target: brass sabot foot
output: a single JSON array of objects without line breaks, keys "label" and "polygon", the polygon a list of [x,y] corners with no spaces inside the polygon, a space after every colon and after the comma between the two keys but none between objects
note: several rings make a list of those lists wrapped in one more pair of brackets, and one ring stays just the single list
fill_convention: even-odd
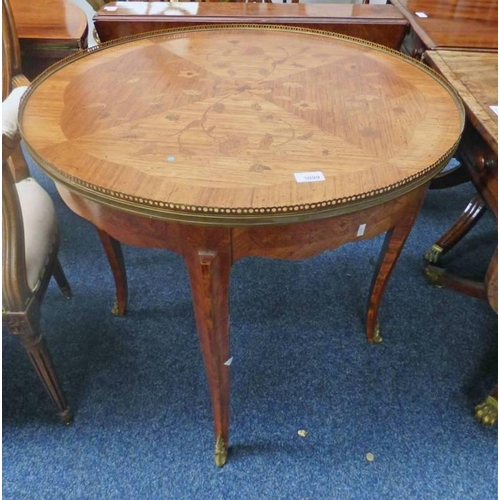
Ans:
[{"label": "brass sabot foot", "polygon": [[125,315],[125,311],[123,312],[121,312],[119,307],[117,299],[115,298],[114,304],[112,308],[111,313],[115,316],[121,317]]},{"label": "brass sabot foot", "polygon": [[498,401],[494,398],[488,395],[488,398],[482,403],[476,406],[474,410],[476,419],[484,426],[493,426],[497,422],[498,414]]},{"label": "brass sabot foot", "polygon": [[215,447],[215,452],[214,456],[216,467],[223,467],[227,460],[227,451],[226,446],[222,437],[222,435],[219,435],[216,440]]},{"label": "brass sabot foot", "polygon": [[381,343],[383,339],[382,340],[381,333],[380,324],[378,320],[377,320],[374,328],[373,337],[373,343]]},{"label": "brass sabot foot", "polygon": [[68,408],[64,411],[59,413],[59,417],[61,420],[63,424],[67,425],[71,424],[73,420],[73,416],[72,411]]},{"label": "brass sabot foot", "polygon": [[442,288],[442,277],[445,271],[443,268],[436,267],[431,265],[426,265],[423,271],[425,279],[431,284],[439,288]]},{"label": "brass sabot foot", "polygon": [[424,260],[428,263],[437,263],[443,251],[443,249],[439,246],[435,244],[433,244],[424,254]]}]

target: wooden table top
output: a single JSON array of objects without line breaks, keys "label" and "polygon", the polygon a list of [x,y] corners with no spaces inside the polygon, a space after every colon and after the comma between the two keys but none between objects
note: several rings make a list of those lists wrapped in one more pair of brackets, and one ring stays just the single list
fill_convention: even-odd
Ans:
[{"label": "wooden table top", "polygon": [[[422,41],[429,49],[442,48],[464,48],[493,50],[498,48],[498,0],[390,0],[408,19],[414,30]],[[425,14],[429,17],[417,17],[416,12]]]},{"label": "wooden table top", "polygon": [[425,65],[381,46],[324,32],[264,26],[216,27],[168,31],[117,42],[63,62],[32,84],[22,103],[20,118],[21,133],[32,156],[54,179],[87,196],[131,212],[163,219],[212,224],[260,224],[313,219],[355,211],[396,197],[423,184],[441,169],[451,156],[461,135],[465,114],[459,99],[449,85]]},{"label": "wooden table top", "polygon": [[446,78],[457,91],[465,104],[467,116],[473,125],[478,130],[494,152],[498,155],[498,116],[489,106],[498,106],[498,54],[481,52],[439,50],[426,52],[425,59]]},{"label": "wooden table top", "polygon": [[128,18],[133,21],[139,16],[146,16],[191,18],[195,19],[215,17],[219,19],[226,18],[231,19],[244,17],[246,22],[257,20],[263,23],[272,23],[275,18],[301,18],[337,20],[344,22],[358,23],[368,20],[372,21],[376,19],[384,20],[384,24],[396,23],[400,24],[404,17],[393,5],[347,4],[296,4],[225,2],[150,2],[134,1],[132,2],[110,2],[103,6],[96,15],[97,19],[116,20],[122,22]]},{"label": "wooden table top", "polygon": [[75,5],[66,0],[39,0],[35,1],[27,0],[10,0],[18,34],[20,40],[26,39],[37,40],[55,40],[63,42],[81,41],[86,39],[87,31],[87,20],[83,11]]}]

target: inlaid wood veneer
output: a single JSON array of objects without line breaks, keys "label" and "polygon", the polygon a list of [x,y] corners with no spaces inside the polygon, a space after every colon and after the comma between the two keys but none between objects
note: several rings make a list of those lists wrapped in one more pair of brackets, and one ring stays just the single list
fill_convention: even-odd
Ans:
[{"label": "inlaid wood veneer", "polygon": [[[291,29],[203,29],[155,35],[105,47],[73,59],[53,69],[33,84],[23,107],[20,129],[34,156],[65,184],[130,211],[164,219],[214,223],[235,222],[246,224],[294,220],[298,212],[316,218],[354,210],[400,194],[432,177],[455,147],[461,124],[461,110],[448,86],[427,68],[381,47],[338,36]],[[295,173],[322,171],[324,182],[296,182]]]}]

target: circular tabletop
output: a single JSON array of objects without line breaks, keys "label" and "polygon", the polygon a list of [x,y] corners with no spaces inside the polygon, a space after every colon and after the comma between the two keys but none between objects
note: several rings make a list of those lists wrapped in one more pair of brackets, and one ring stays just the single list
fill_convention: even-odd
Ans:
[{"label": "circular tabletop", "polygon": [[341,35],[298,28],[241,25],[175,29],[119,40],[60,62],[33,82],[20,107],[20,131],[31,155],[49,174],[72,190],[118,209],[162,219],[214,225],[267,224],[319,218],[355,211],[393,199],[425,183],[443,167],[453,153],[464,126],[464,112],[461,103],[447,83],[422,64],[384,47]]}]

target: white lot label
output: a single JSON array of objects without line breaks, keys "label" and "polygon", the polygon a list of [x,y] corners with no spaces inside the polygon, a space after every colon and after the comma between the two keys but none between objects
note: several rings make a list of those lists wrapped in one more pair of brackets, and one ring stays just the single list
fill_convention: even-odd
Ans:
[{"label": "white lot label", "polygon": [[417,12],[414,14],[418,17],[422,18],[426,18],[429,16],[426,13],[422,12]]},{"label": "white lot label", "polygon": [[318,172],[310,172],[296,173],[294,174],[296,181],[296,182],[300,183],[307,182],[314,182],[323,181],[326,179],[321,171],[316,171]]},{"label": "white lot label", "polygon": [[119,8],[116,6],[104,6],[103,9],[107,11],[115,11]]},{"label": "white lot label", "polygon": [[493,105],[495,106],[490,106],[490,108],[497,116],[498,114],[498,105]]},{"label": "white lot label", "polygon": [[358,229],[357,236],[359,237],[364,235],[366,227],[366,224],[361,224]]}]

